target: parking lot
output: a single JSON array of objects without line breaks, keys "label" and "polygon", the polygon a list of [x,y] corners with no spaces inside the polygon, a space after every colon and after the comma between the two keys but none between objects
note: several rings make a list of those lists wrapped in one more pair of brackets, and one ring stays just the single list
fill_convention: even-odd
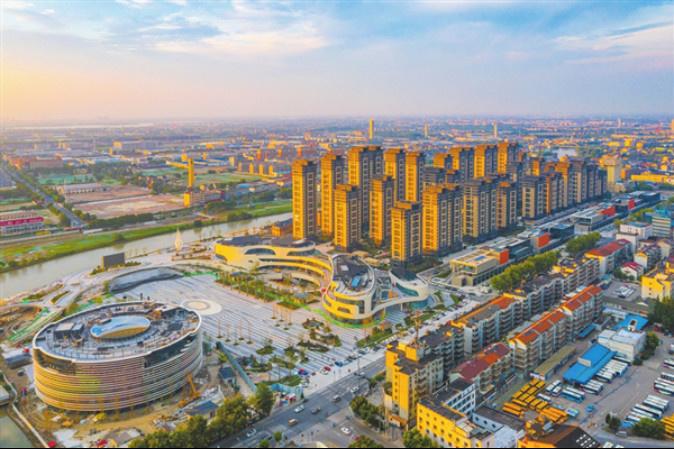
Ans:
[{"label": "parking lot", "polygon": [[[668,352],[670,344],[674,343],[674,338],[668,338],[661,333],[657,333],[662,343],[651,357],[640,366],[630,366],[622,377],[615,378],[611,383],[605,384],[602,392],[598,396],[587,392],[585,399],[580,403],[568,400],[560,396],[553,398],[552,405],[563,410],[570,408],[576,409],[580,412],[576,420],[579,424],[592,433],[599,430],[603,427],[606,414],[611,413],[617,416],[624,421],[631,408],[636,404],[640,404],[650,394],[671,401],[669,415],[674,407],[674,396],[668,396],[654,391],[653,384],[662,372],[669,372],[674,375],[674,370],[666,370],[662,365],[664,360],[669,357]],[[550,384],[556,380],[562,380],[563,373],[578,359],[575,357],[546,382]],[[577,357],[581,355],[587,347],[587,343],[578,345]],[[595,410],[589,414],[587,407],[593,405]],[[592,338],[595,334],[587,338]]]},{"label": "parking lot", "polygon": [[[604,291],[604,295],[609,297],[626,301],[631,302],[636,302],[640,300],[641,288],[639,284],[632,283],[619,281],[612,281],[610,285]],[[621,289],[625,290],[629,288],[631,292],[627,295],[620,296],[620,292]]]}]

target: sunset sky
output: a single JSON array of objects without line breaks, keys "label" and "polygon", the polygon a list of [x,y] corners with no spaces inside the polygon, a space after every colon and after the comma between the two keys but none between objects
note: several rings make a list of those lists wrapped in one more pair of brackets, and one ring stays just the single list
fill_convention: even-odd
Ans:
[{"label": "sunset sky", "polygon": [[316,1],[288,2],[157,0],[79,1],[1,0],[1,57],[0,113],[5,123],[28,121],[177,118],[438,115],[497,115],[534,116],[673,114],[674,97],[674,3],[670,1],[630,2],[549,1],[545,2],[489,1],[455,2],[450,1],[364,2]]}]

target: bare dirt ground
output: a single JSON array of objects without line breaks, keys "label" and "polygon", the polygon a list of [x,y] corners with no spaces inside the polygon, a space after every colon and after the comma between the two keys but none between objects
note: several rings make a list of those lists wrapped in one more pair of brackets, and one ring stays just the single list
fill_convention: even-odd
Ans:
[{"label": "bare dirt ground", "polygon": [[108,190],[100,192],[95,192],[66,195],[66,201],[71,204],[89,203],[92,202],[112,200],[134,197],[151,194],[151,190],[146,188],[127,185],[116,185],[112,186],[108,186]]},{"label": "bare dirt ground", "polygon": [[145,197],[137,198],[129,198],[121,200],[91,203],[77,205],[82,212],[94,214],[100,219],[106,219],[118,217],[131,214],[150,213],[162,212],[183,209],[183,199],[172,195],[159,195],[149,196]]}]

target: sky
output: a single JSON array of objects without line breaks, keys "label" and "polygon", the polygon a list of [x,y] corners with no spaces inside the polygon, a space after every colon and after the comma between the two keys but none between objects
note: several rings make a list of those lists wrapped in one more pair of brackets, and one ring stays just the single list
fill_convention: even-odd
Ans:
[{"label": "sky", "polygon": [[540,117],[674,115],[674,3],[670,1],[404,1],[273,1],[113,0],[82,1],[0,0],[0,119],[5,123],[22,122],[120,120],[173,118],[463,116],[535,116]]}]

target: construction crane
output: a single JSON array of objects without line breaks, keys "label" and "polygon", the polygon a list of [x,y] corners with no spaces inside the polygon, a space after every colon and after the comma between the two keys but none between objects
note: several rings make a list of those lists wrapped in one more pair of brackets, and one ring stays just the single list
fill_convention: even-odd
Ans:
[{"label": "construction crane", "polygon": [[191,394],[189,398],[188,399],[184,399],[179,402],[179,407],[181,408],[198,398],[200,397],[200,394],[196,389],[191,376],[190,373],[187,373],[187,377],[190,385],[191,390]]},{"label": "construction crane", "polygon": [[194,165],[194,161],[192,157],[187,160],[187,164],[175,162],[168,162],[168,164],[175,167],[184,168],[188,169],[188,189],[193,189],[195,180]]}]

